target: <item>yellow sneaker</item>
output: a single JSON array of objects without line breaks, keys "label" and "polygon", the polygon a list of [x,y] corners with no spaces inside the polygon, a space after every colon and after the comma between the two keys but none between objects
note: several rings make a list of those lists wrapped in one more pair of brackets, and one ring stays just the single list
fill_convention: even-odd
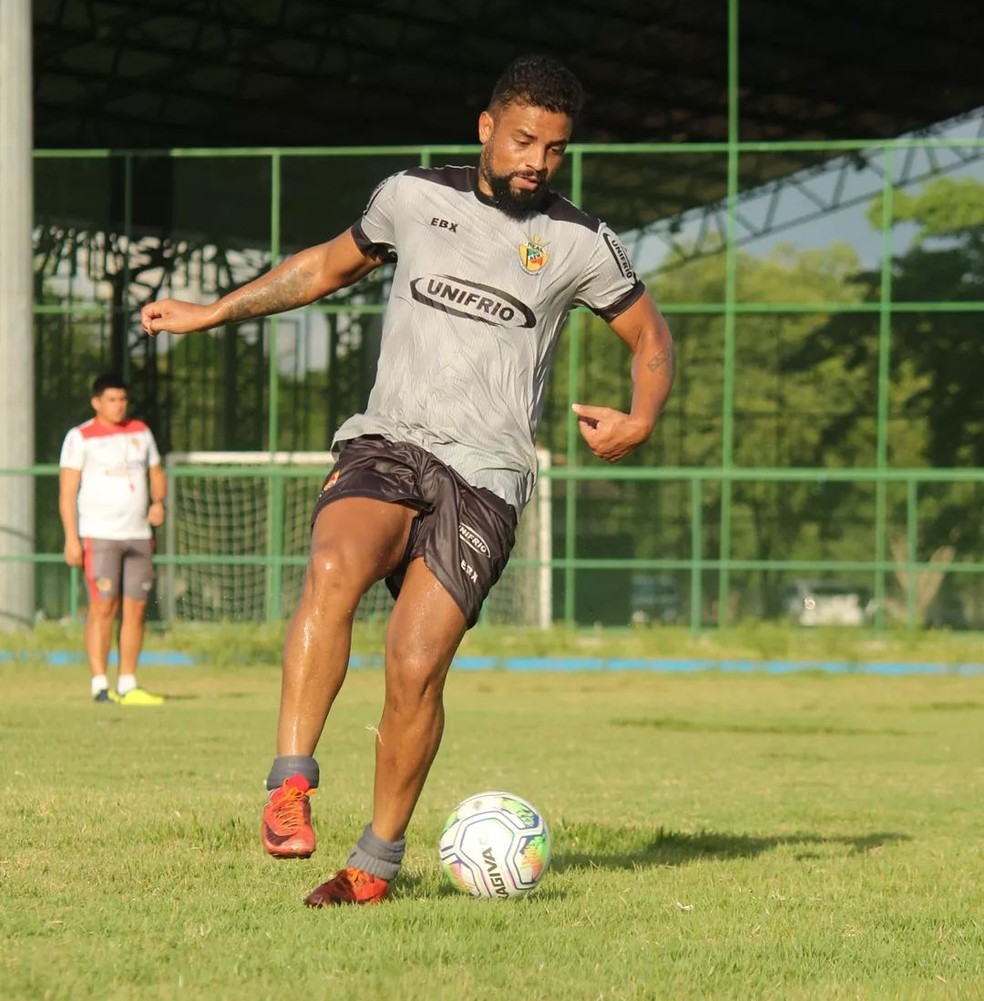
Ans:
[{"label": "yellow sneaker", "polygon": [[163,704],[165,700],[164,696],[157,695],[149,692],[143,688],[137,687],[124,694],[115,693],[114,701],[118,704],[124,706],[157,706]]}]

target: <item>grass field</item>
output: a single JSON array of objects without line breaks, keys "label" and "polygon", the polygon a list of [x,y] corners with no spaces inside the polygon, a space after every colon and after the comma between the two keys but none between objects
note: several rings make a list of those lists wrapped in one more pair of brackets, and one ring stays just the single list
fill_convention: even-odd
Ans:
[{"label": "grass field", "polygon": [[[39,999],[448,999],[809,999],[984,998],[984,676],[900,677],[623,673],[563,674],[457,673],[449,681],[446,739],[410,829],[407,862],[391,901],[380,907],[308,911],[300,899],[339,865],[367,816],[382,677],[378,670],[352,671],[319,750],[323,784],[313,802],[320,849],[311,860],[277,863],[263,856],[257,839],[263,780],[270,764],[279,685],[274,658],[247,665],[142,670],[145,684],[172,697],[162,709],[123,709],[89,702],[84,668],[49,668],[32,661],[0,664],[0,750],[5,769],[0,814],[0,999]],[[554,863],[534,895],[512,902],[477,902],[449,890],[439,871],[435,846],[442,820],[462,796],[494,786],[532,799],[548,818],[554,837]]]}]

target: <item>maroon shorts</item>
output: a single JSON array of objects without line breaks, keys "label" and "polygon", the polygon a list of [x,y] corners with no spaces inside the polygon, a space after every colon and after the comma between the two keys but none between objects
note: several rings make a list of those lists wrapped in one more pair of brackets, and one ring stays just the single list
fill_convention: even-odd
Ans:
[{"label": "maroon shorts", "polygon": [[481,606],[503,571],[515,542],[517,515],[513,506],[487,489],[471,486],[456,472],[420,446],[407,443],[395,443],[371,434],[342,443],[340,458],[324,482],[312,515],[312,525],[323,507],[343,497],[368,497],[417,509],[403,561],[385,581],[391,593],[397,598],[410,562],[419,556],[462,610],[470,627],[477,623]]}]

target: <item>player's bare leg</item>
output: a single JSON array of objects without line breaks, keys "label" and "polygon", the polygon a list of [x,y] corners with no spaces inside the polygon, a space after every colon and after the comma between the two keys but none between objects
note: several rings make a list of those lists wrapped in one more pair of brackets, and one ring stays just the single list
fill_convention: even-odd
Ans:
[{"label": "player's bare leg", "polygon": [[403,860],[404,834],[440,744],[444,726],[443,692],[449,666],[466,630],[465,615],[421,559],[415,559],[409,568],[387,629],[385,701],[377,735],[373,817],[350,856],[347,867],[312,892],[304,902],[315,907],[349,903],[377,903],[383,899]]},{"label": "player's bare leg", "polygon": [[313,755],[329,711],[345,677],[350,654],[352,625],[359,600],[372,584],[382,579],[398,565],[404,554],[415,511],[404,506],[366,498],[343,498],[323,508],[314,527],[310,557],[301,599],[289,624],[284,650],[280,710],[277,738],[277,755]]},{"label": "player's bare leg", "polygon": [[311,552],[301,599],[288,627],[284,649],[276,760],[266,783],[272,795],[264,811],[261,835],[265,851],[277,858],[308,857],[315,849],[308,799],[319,781],[318,766],[313,756],[329,712],[347,673],[354,616],[360,599],[370,586],[390,573],[403,559],[415,511],[401,505],[357,497],[339,499],[320,510],[312,535]]},{"label": "player's bare leg", "polygon": [[102,598],[95,596],[90,596],[84,629],[84,643],[91,674],[94,677],[107,674],[109,656],[111,648],[114,623],[120,609],[120,600],[116,598]]},{"label": "player's bare leg", "polygon": [[148,691],[138,685],[136,677],[137,666],[144,639],[147,601],[140,599],[135,599],[124,596],[122,600],[122,611],[119,632],[119,673],[117,683],[117,703],[127,706],[157,706],[164,703],[165,697]]},{"label": "player's bare leg", "polygon": [[147,601],[124,597],[122,601],[122,612],[119,633],[119,671],[121,675],[132,675],[136,673],[139,656],[141,652],[144,640]]},{"label": "player's bare leg", "polygon": [[377,737],[372,828],[379,837],[393,842],[404,834],[440,744],[444,726],[443,690],[450,664],[468,626],[461,609],[420,558],[411,564],[388,626],[386,645],[386,686],[384,706]]}]

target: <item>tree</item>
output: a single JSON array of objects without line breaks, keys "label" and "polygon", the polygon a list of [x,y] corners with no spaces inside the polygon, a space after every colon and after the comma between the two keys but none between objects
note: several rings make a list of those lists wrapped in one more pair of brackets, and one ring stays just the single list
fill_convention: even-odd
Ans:
[{"label": "tree", "polygon": [[[832,320],[829,315],[793,312],[741,314],[735,321],[733,465],[740,467],[846,467],[874,464],[877,369],[858,362],[877,346],[877,326],[867,317],[849,336],[830,343],[807,365],[796,363],[803,349]],[[645,279],[657,300],[667,306],[677,350],[677,382],[652,441],[624,461],[636,465],[715,467],[724,464],[723,435],[726,365],[724,346],[725,320],[718,305],[724,288],[724,257],[718,254],[669,267]],[[856,484],[769,482],[739,482],[733,487],[731,556],[740,559],[858,559],[870,557],[871,489]],[[821,251],[802,251],[784,245],[764,260],[743,254],[738,259],[739,293],[743,302],[858,303],[864,291],[851,280],[861,265],[852,248],[838,245]],[[579,531],[632,536],[635,557],[686,557],[690,555],[689,494],[685,483],[629,483],[607,493],[603,503],[588,504]],[[617,406],[627,406],[630,389],[627,351],[598,318],[590,317],[584,323],[582,399]],[[702,495],[705,555],[717,553],[722,484],[707,480]],[[779,589],[778,573],[767,571],[754,575],[748,589],[751,606],[760,611],[774,606]],[[557,448],[567,393],[551,397],[550,445]],[[673,314],[673,303],[709,303],[708,311]],[[565,372],[569,347],[565,339],[558,350],[557,371]],[[581,460],[590,465],[596,460],[582,452]]]},{"label": "tree", "polygon": [[[984,465],[984,342],[980,313],[969,308],[965,311],[896,311],[892,313],[889,369],[891,382],[888,439],[890,464],[897,467],[976,468]],[[907,225],[916,227],[908,249],[891,261],[892,303],[959,303],[980,301],[984,284],[984,185],[974,179],[937,178],[915,193],[893,192],[893,226]],[[915,559],[951,561],[956,553],[980,561],[984,538],[979,512],[983,495],[979,484],[954,482],[920,486],[918,512],[919,544]],[[832,341],[843,338],[854,317],[833,316],[801,353],[796,363],[804,369],[815,363]],[[903,591],[915,586],[920,614],[925,610],[930,580],[939,576],[935,568],[912,579],[900,572],[896,576]],[[892,499],[891,521],[898,527],[889,542],[894,553],[909,552],[900,537],[905,523],[905,498],[897,493]],[[881,298],[881,271],[862,271],[854,279],[866,302],[876,302]],[[878,366],[877,347],[869,338],[861,342],[859,362],[870,369]],[[883,207],[880,197],[870,206],[868,218],[873,227],[880,229]],[[949,577],[941,585],[952,591]]]}]

